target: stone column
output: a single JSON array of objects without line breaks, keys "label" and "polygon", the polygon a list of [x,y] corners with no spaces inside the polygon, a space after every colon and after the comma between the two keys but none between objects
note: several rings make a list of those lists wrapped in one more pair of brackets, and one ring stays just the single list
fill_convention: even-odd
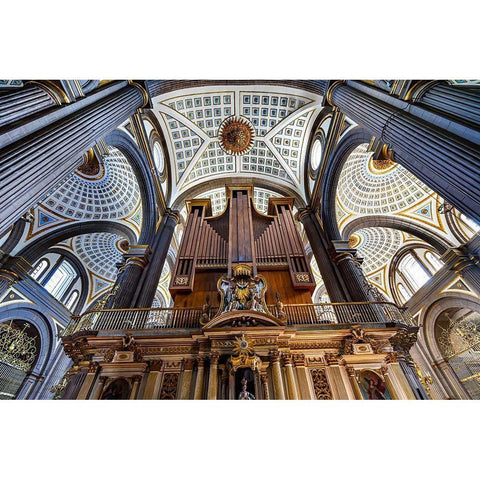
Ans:
[{"label": "stone column", "polygon": [[93,400],[97,400],[101,399],[101,395],[102,395],[105,383],[108,377],[104,376],[100,376],[97,385],[93,394],[92,397]]},{"label": "stone column", "polygon": [[327,93],[327,98],[330,104],[338,107],[345,115],[366,128],[378,139],[393,149],[395,161],[403,166],[428,186],[460,211],[476,221],[480,221],[480,170],[478,166],[480,162],[480,132],[464,124],[456,123],[449,118],[393,97],[368,85],[353,81],[349,81],[345,83],[337,82],[332,85]]},{"label": "stone column", "polygon": [[197,400],[203,399],[203,394],[204,372],[204,366],[205,360],[202,356],[197,359],[197,373],[194,394],[194,399]]},{"label": "stone column", "polygon": [[143,272],[137,288],[135,305],[139,308],[150,308],[154,299],[158,284],[171,242],[175,228],[180,218],[178,212],[169,209],[165,212],[160,226],[156,234],[152,249],[152,253],[147,267]]},{"label": "stone column", "polygon": [[94,362],[88,365],[88,371],[78,394],[77,397],[78,400],[83,400],[88,399],[98,370],[98,364]]},{"label": "stone column", "polygon": [[144,269],[148,263],[151,251],[148,245],[130,245],[128,254],[124,255],[125,261],[124,265],[120,268],[115,287],[119,287],[112,301],[112,308],[128,308],[132,307],[132,301],[140,278]]},{"label": "stone column", "polygon": [[228,374],[227,370],[225,366],[221,366],[221,387],[220,398],[224,400],[229,398],[228,397]]},{"label": "stone column", "polygon": [[391,395],[392,399],[415,400],[416,398],[406,379],[399,363],[391,360],[382,371],[384,375],[386,385]]},{"label": "stone column", "polygon": [[180,399],[185,400],[190,399],[191,383],[194,363],[193,359],[188,358],[184,360],[184,369],[181,388]]},{"label": "stone column", "polygon": [[6,254],[0,259],[0,297],[13,285],[27,276],[33,267],[28,261],[21,257],[13,256]]},{"label": "stone column", "polygon": [[280,356],[278,351],[272,350],[270,353],[270,360],[272,372],[272,376],[274,389],[275,399],[280,400],[285,400],[285,394],[280,364]]},{"label": "stone column", "polygon": [[476,244],[480,242],[477,234],[475,241],[475,247],[470,247],[470,245],[465,245],[458,248],[450,248],[442,257],[442,259],[448,267],[461,277],[464,278],[468,285],[478,294],[480,294],[480,256],[473,248],[477,249]]},{"label": "stone column", "polygon": [[10,92],[3,93],[0,97],[0,127],[7,125],[40,112],[48,108],[60,105],[62,103],[54,93],[48,90],[37,82],[23,86],[23,88],[15,89]]},{"label": "stone column", "polygon": [[304,354],[295,354],[293,357],[294,360],[295,370],[297,374],[299,395],[299,398],[303,400],[313,400],[314,398],[311,388],[308,376],[308,370],[306,366],[306,360]]},{"label": "stone column", "polygon": [[328,251],[324,232],[314,212],[308,209],[304,209],[298,214],[298,218],[303,224],[314,255],[316,260],[331,302],[346,302],[351,300],[337,267],[332,260]]},{"label": "stone column", "polygon": [[121,81],[95,91],[71,104],[67,105],[21,123],[16,123],[10,128],[0,132],[0,210],[2,214],[0,221],[0,233],[4,230],[34,205],[71,172],[82,164],[84,153],[100,139],[126,120],[148,101],[148,95],[139,85]]},{"label": "stone column", "polygon": [[270,398],[269,388],[268,383],[268,376],[267,372],[261,372],[260,375],[261,382],[263,390],[265,400],[269,400]]},{"label": "stone column", "polygon": [[210,370],[209,375],[208,396],[208,400],[217,400],[218,378],[218,367],[219,353],[212,353],[210,356]]},{"label": "stone column", "polygon": [[288,398],[294,400],[298,400],[298,395],[293,369],[292,355],[289,353],[282,353],[282,357],[284,362],[284,366],[286,382],[287,386]]},{"label": "stone column", "polygon": [[71,368],[76,373],[72,373],[69,378],[68,383],[61,398],[64,400],[72,400],[76,399],[79,391],[87,374],[87,371],[81,370],[77,365]]},{"label": "stone column", "polygon": [[133,377],[133,384],[129,399],[132,400],[136,399],[136,397],[138,390],[139,385],[142,378],[142,376],[138,375]]},{"label": "stone column", "polygon": [[325,354],[325,359],[328,365],[325,370],[332,392],[334,399],[354,399],[354,393],[350,387],[350,382],[343,366],[339,365],[339,355],[332,353]]},{"label": "stone column", "polygon": [[150,366],[144,393],[143,398],[146,399],[157,399],[159,395],[161,376],[161,368],[163,363],[162,360],[153,360],[149,362]]},{"label": "stone column", "polygon": [[438,112],[454,117],[461,122],[469,121],[467,122],[478,127],[480,124],[480,93],[478,87],[472,87],[456,85],[451,85],[444,81],[427,82],[414,89],[412,101],[419,104],[431,111]]},{"label": "stone column", "polygon": [[355,399],[360,400],[364,399],[357,379],[355,370],[352,366],[347,366],[346,369],[351,384]]},{"label": "stone column", "polygon": [[[387,357],[387,361],[393,362],[389,372],[394,372],[395,376],[398,376],[400,382],[408,397],[412,394],[414,399],[429,399],[424,387],[421,382],[416,372],[414,364],[409,352],[417,340],[418,327],[409,327],[401,329],[389,340],[394,350],[394,354]],[[406,389],[403,386],[403,380],[407,385]],[[398,363],[399,371],[396,366]]]}]

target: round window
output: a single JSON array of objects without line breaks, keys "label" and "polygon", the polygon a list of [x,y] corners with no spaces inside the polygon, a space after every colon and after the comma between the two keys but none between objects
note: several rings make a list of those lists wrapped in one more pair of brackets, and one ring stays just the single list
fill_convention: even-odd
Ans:
[{"label": "round window", "polygon": [[319,167],[322,154],[322,144],[320,139],[316,139],[313,144],[310,157],[311,167],[314,171]]},{"label": "round window", "polygon": [[159,173],[162,173],[164,169],[164,156],[163,151],[159,143],[157,141],[154,145],[153,152],[155,165]]}]

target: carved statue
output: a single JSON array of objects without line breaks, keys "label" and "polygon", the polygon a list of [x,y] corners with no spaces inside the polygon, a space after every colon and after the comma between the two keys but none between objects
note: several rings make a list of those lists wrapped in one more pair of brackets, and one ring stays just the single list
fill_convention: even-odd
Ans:
[{"label": "carved statue", "polygon": [[123,350],[134,351],[136,343],[134,338],[128,331],[123,339],[122,337],[122,348]]},{"label": "carved statue", "polygon": [[205,304],[202,307],[202,323],[207,323],[210,319],[210,311],[211,307],[209,303],[209,296],[207,295],[205,300]]},{"label": "carved statue", "polygon": [[247,390],[247,379],[244,377],[241,381],[242,385],[242,389],[239,395],[238,399],[241,400],[255,400],[255,396],[249,392]]},{"label": "carved statue", "polygon": [[286,314],[284,311],[284,306],[280,299],[280,296],[278,292],[276,292],[276,296],[277,300],[276,304],[277,318],[281,319],[281,320],[285,319],[286,315]]}]

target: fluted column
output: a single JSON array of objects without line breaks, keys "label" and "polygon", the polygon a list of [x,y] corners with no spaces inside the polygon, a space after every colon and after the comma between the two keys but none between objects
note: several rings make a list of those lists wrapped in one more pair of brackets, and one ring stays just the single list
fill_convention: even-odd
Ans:
[{"label": "fluted column", "polygon": [[329,297],[332,302],[345,302],[350,300],[341,276],[336,266],[331,259],[328,251],[324,233],[313,211],[309,209],[304,209],[298,214],[298,218],[304,226],[310,244],[317,263]]},{"label": "fluted column", "polygon": [[324,355],[328,366],[325,370],[327,378],[331,388],[334,399],[354,399],[354,393],[351,389],[349,380],[344,367],[340,365],[339,361],[340,361],[338,354],[328,353]]},{"label": "fluted column", "polygon": [[393,149],[395,161],[403,166],[433,190],[463,213],[480,222],[480,170],[478,166],[480,162],[480,132],[429,111],[390,96],[386,93],[358,82],[348,81],[347,84],[338,82],[332,85],[326,95],[331,105],[336,106],[351,119],[368,129],[378,139]]},{"label": "fluted column", "polygon": [[113,304],[111,308],[128,308],[133,306],[132,303],[133,299],[138,283],[143,271],[148,263],[151,251],[148,245],[130,245],[128,254],[124,254],[125,263],[120,269],[115,288],[118,287],[115,295],[112,299]]},{"label": "fluted column", "polygon": [[285,400],[285,394],[280,364],[280,357],[279,352],[274,350],[270,352],[270,360],[272,371],[272,375],[275,399],[280,400]]},{"label": "fluted column", "polygon": [[[418,327],[407,327],[399,330],[389,341],[393,347],[394,352],[387,357],[387,364],[389,361],[389,371],[398,377],[406,394],[409,399],[411,394],[414,399],[429,399],[427,393],[418,376],[412,359],[410,355],[410,350],[417,340]],[[407,386],[403,386],[404,381]]]},{"label": "fluted column", "polygon": [[72,400],[76,399],[79,391],[84,381],[88,371],[78,368],[80,367],[76,366],[71,369],[75,372],[70,375],[67,386],[65,388],[64,392],[62,396],[62,400]]},{"label": "fluted column", "polygon": [[101,399],[101,395],[102,395],[105,384],[106,381],[108,377],[104,376],[100,376],[99,379],[98,383],[92,396],[92,399],[97,400]]},{"label": "fluted column", "polygon": [[184,359],[184,370],[182,379],[182,383],[180,397],[181,400],[186,400],[190,399],[191,383],[194,364],[194,360],[189,358]]},{"label": "fluted column", "polygon": [[137,299],[135,303],[137,308],[150,308],[154,299],[155,295],[174,232],[176,226],[179,221],[179,216],[177,211],[167,210],[164,214],[161,224],[155,238],[148,267],[144,270],[136,293]]},{"label": "fluted column", "polygon": [[293,370],[293,366],[292,355],[288,353],[283,353],[282,356],[284,363],[285,375],[288,395],[289,399],[294,400],[298,400],[298,394],[296,386],[295,378]]},{"label": "fluted column", "polygon": [[[478,294],[480,294],[480,257],[476,250],[476,246],[465,245],[461,247],[449,249],[442,257],[442,261],[459,276],[465,279],[468,285]],[[479,242],[480,238],[477,234],[475,238],[475,244]]]},{"label": "fluted column", "polygon": [[267,372],[261,372],[260,374],[260,378],[263,390],[263,395],[265,400],[269,400],[270,399],[270,395],[268,381],[268,376]]},{"label": "fluted column", "polygon": [[446,360],[440,359],[431,364],[444,379],[443,385],[447,390],[452,399],[470,399],[470,396],[459,380]]},{"label": "fluted column", "polygon": [[435,81],[431,82],[427,82],[415,89],[412,95],[412,101],[434,111],[449,115],[460,121],[467,121],[472,124],[478,126],[480,125],[480,92],[477,86],[472,87],[456,85],[451,85],[444,81]]},{"label": "fluted column", "polygon": [[0,259],[0,297],[13,285],[29,274],[30,271],[33,267],[22,257],[11,256],[7,254]]},{"label": "fluted column", "polygon": [[0,233],[34,205],[73,170],[82,164],[84,153],[100,139],[126,120],[148,100],[146,92],[138,85],[132,85],[125,81],[112,84],[105,88],[96,90],[86,97],[23,123],[17,123],[11,128],[0,133]]},{"label": "fluted column", "polygon": [[306,366],[306,360],[304,354],[295,354],[293,357],[294,360],[295,370],[297,374],[299,395],[299,398],[303,400],[310,400],[314,399],[310,386],[310,383],[308,377],[308,370]]},{"label": "fluted column", "polygon": [[351,366],[347,366],[346,371],[349,377],[353,392],[356,400],[361,400],[364,398],[361,391],[356,375],[355,369]]},{"label": "fluted column", "polygon": [[205,360],[203,357],[199,357],[197,361],[197,373],[194,394],[194,399],[197,400],[203,399],[203,394],[204,372],[204,366]]},{"label": "fluted column", "polygon": [[138,375],[133,377],[133,384],[132,389],[130,394],[129,399],[132,400],[136,399],[136,397],[141,379],[142,379],[142,376]]},{"label": "fluted column", "polygon": [[90,363],[86,376],[81,387],[77,396],[77,400],[83,400],[88,399],[95,379],[98,369],[98,363]]},{"label": "fluted column", "polygon": [[219,353],[212,353],[210,356],[210,370],[209,374],[208,397],[209,400],[217,400],[218,378],[218,367]]},{"label": "fluted column", "polygon": [[144,399],[157,399],[159,395],[161,375],[162,360],[154,360],[149,362],[150,366],[146,384],[145,389],[143,396]]},{"label": "fluted column", "polygon": [[28,84],[19,89],[15,89],[10,92],[0,95],[0,127],[7,125],[42,111],[60,104],[60,100],[56,96],[53,91],[48,91],[45,86],[40,85],[37,81],[35,84]]}]

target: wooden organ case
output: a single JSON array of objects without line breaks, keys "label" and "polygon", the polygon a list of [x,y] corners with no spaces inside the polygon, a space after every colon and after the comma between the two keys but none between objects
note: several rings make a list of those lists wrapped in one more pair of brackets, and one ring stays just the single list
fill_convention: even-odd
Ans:
[{"label": "wooden organ case", "polygon": [[[219,286],[222,278],[227,282],[239,275],[257,279],[261,278],[264,295],[261,300],[265,306],[274,304],[281,298],[282,302],[291,304],[310,303],[315,284],[300,236],[295,224],[292,210],[294,198],[270,198],[267,215],[262,214],[255,209],[253,201],[253,187],[226,187],[226,206],[223,212],[217,216],[211,216],[211,206],[210,199],[196,199],[187,201],[188,216],[170,286],[175,307],[194,307],[210,302],[213,306],[218,305],[218,312],[222,313],[224,295]],[[255,308],[251,302],[243,304],[238,302],[229,306],[230,310]],[[225,286],[225,298],[230,294]]]}]

